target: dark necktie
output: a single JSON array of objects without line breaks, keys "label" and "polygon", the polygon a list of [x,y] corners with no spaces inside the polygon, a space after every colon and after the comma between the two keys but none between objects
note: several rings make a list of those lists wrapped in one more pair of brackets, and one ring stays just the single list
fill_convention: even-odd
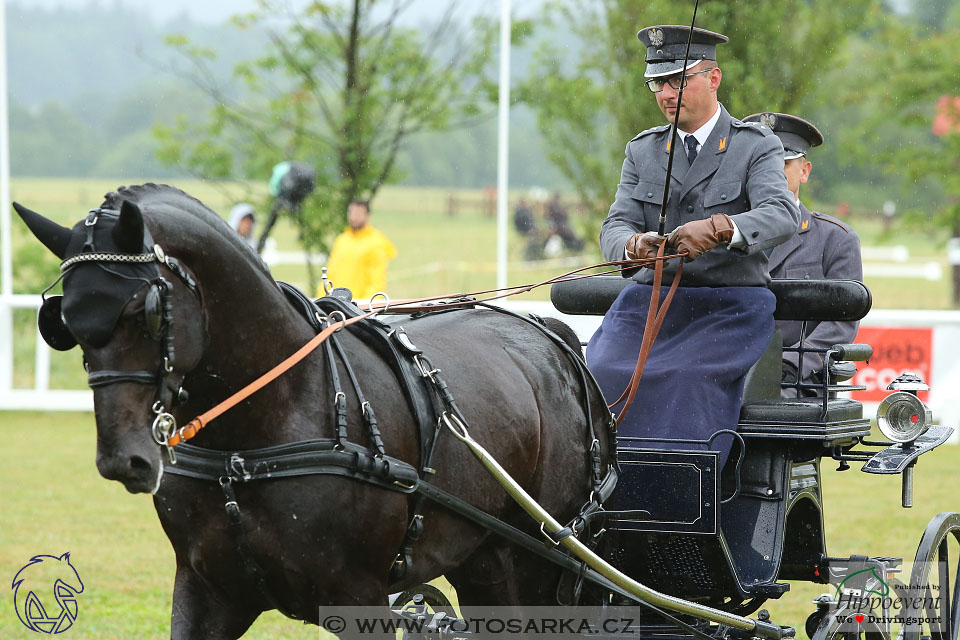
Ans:
[{"label": "dark necktie", "polygon": [[689,165],[692,166],[693,163],[697,156],[697,146],[698,142],[694,135],[686,135],[685,141],[685,145],[687,150],[687,156]]}]

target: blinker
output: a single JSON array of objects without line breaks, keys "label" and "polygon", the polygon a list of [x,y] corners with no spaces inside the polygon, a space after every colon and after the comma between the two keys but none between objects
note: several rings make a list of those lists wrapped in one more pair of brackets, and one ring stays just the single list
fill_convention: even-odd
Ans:
[{"label": "blinker", "polygon": [[63,296],[48,296],[41,306],[38,313],[38,328],[45,342],[52,348],[59,351],[67,351],[78,345],[76,338],[72,335],[63,321],[62,312],[62,306]]},{"label": "blinker", "polygon": [[159,341],[163,335],[163,295],[160,289],[162,285],[155,283],[150,286],[145,298],[144,317],[147,332],[151,339]]}]

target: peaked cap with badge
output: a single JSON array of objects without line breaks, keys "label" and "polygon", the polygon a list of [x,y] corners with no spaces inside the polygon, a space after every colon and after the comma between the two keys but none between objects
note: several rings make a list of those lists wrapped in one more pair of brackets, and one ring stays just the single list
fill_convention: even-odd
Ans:
[{"label": "peaked cap with badge", "polygon": [[[638,32],[637,36],[647,49],[645,60],[647,64],[644,76],[650,78],[662,77],[677,74],[682,70],[690,28],[686,26],[663,25],[647,27]],[[716,60],[716,45],[728,42],[728,38],[724,35],[703,29],[694,27],[687,67],[688,69],[704,60]]]},{"label": "peaked cap with badge", "polygon": [[821,145],[824,140],[822,133],[812,124],[802,118],[788,114],[769,112],[765,112],[751,115],[743,119],[744,122],[757,122],[773,131],[781,140],[785,153],[785,160],[806,156],[811,148]]}]

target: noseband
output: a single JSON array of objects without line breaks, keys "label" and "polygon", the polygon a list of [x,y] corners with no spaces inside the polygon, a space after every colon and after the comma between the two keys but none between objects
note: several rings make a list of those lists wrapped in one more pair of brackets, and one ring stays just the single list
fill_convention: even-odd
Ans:
[{"label": "noseband", "polygon": [[[83,361],[88,373],[88,384],[92,389],[127,382],[157,386],[157,396],[152,408],[156,416],[152,428],[153,439],[164,446],[176,423],[166,408],[186,401],[186,393],[182,386],[168,384],[168,380],[174,369],[175,356],[174,352],[172,286],[157,270],[157,277],[149,283],[144,306],[144,319],[148,336],[162,345],[162,360],[158,371],[136,370],[132,371],[114,370],[90,371],[88,363]],[[152,250],[137,254],[95,251],[92,243],[93,229],[102,213],[117,211],[99,208],[91,210],[85,223],[87,238],[83,251],[63,261],[60,266],[61,278],[74,266],[85,263],[103,264],[108,263],[158,263],[165,266],[202,302],[202,297],[195,281],[176,258],[167,255],[160,245],[153,242],[148,230],[144,229],[145,245],[152,246]],[[41,334],[50,346],[59,350],[68,350],[77,344],[76,339],[69,334],[60,311],[62,296],[45,297],[39,316]],[[170,458],[174,461],[172,448],[166,447]]]}]

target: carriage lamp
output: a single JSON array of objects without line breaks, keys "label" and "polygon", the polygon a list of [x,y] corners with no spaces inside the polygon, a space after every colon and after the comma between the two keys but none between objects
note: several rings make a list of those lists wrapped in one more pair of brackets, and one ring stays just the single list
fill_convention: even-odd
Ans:
[{"label": "carriage lamp", "polygon": [[915,394],[907,391],[897,391],[885,397],[879,405],[877,411],[877,422],[881,433],[891,441],[901,443],[911,443],[928,430],[932,422],[932,412]]},{"label": "carriage lamp", "polygon": [[892,441],[900,443],[910,443],[927,431],[932,424],[932,413],[918,397],[918,392],[929,390],[929,387],[920,376],[910,372],[904,372],[887,386],[887,390],[896,392],[886,397],[880,404],[877,411],[877,423],[882,434]]},{"label": "carriage lamp", "polygon": [[[929,390],[929,386],[919,376],[909,372],[904,372],[888,385],[887,390],[894,391],[881,402],[877,411],[877,423],[882,434],[892,441],[900,443],[903,449],[911,448],[913,442],[930,428],[932,421],[932,413],[918,397],[918,391]],[[914,461],[902,471],[902,507],[907,508],[913,507],[913,483]]]}]

